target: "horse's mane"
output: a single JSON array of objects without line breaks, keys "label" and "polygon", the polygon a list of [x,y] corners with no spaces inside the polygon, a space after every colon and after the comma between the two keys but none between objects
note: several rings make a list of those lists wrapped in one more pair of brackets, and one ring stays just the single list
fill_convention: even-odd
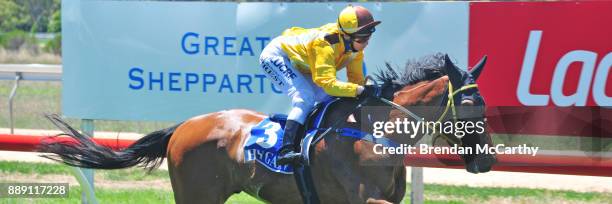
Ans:
[{"label": "horse's mane", "polygon": [[444,61],[445,54],[441,53],[436,53],[421,57],[417,59],[412,59],[407,62],[405,66],[404,70],[400,70],[399,72],[394,70],[388,62],[386,65],[387,69],[380,69],[375,75],[378,80],[384,83],[391,83],[393,82],[398,83],[403,86],[408,85],[412,85],[424,81],[429,81],[434,80],[443,76],[447,75],[444,69],[445,63],[445,59]]}]

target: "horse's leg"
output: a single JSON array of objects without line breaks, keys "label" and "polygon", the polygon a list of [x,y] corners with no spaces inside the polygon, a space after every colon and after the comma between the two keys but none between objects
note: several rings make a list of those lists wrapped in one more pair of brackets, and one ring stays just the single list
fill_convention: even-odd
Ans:
[{"label": "horse's leg", "polygon": [[241,191],[240,187],[232,181],[232,170],[228,168],[233,164],[223,149],[217,149],[216,143],[205,143],[184,154],[182,159],[179,164],[169,161],[169,169],[171,176],[172,185],[175,195],[175,199],[176,203],[223,203],[233,194]]},{"label": "horse's leg", "polygon": [[264,166],[259,166],[256,171],[254,175],[253,185],[254,187],[250,193],[252,196],[257,197],[264,200],[268,203],[276,204],[297,203],[302,203],[301,197],[297,187],[295,183],[293,175],[283,175],[269,171]]},{"label": "horse's leg", "polygon": [[337,181],[344,189],[343,189],[346,196],[346,202],[351,204],[358,203],[364,203],[364,199],[360,196],[360,186],[361,180],[357,174],[359,174],[356,168],[350,168],[348,163],[338,163],[332,171],[331,169],[333,175]]},{"label": "horse's leg", "polygon": [[[334,170],[332,172],[338,182],[344,189],[346,195],[347,203],[390,203],[395,202],[399,203],[403,198],[405,191],[405,170],[399,169],[396,167],[374,166],[363,166],[351,167],[346,163],[336,165]],[[381,180],[380,177],[385,177],[386,179]]]},{"label": "horse's leg", "polygon": [[317,203],[315,204],[321,203],[315,186],[313,180],[314,179],[312,175],[310,166],[295,165],[293,166],[294,172],[294,177],[297,185],[302,195],[302,199],[304,203]]},{"label": "horse's leg", "polygon": [[403,166],[395,167],[395,173],[394,177],[395,181],[393,192],[389,198],[387,199],[390,201],[394,203],[400,203],[403,199],[405,195],[406,191],[406,167],[402,165]]},{"label": "horse's leg", "polygon": [[179,204],[181,203],[185,203],[184,198],[184,193],[183,186],[181,183],[183,179],[180,179],[180,174],[178,174],[175,166],[171,156],[169,154],[167,158],[168,169],[170,177],[173,192],[175,203]]}]

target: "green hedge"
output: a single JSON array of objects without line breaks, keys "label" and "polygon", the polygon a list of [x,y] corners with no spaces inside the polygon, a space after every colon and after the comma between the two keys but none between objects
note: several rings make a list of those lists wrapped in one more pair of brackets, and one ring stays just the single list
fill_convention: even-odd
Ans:
[{"label": "green hedge", "polygon": [[50,53],[61,55],[61,43],[62,37],[61,39],[61,34],[57,34],[54,38],[48,41],[44,46],[44,51]]},{"label": "green hedge", "polygon": [[37,51],[37,42],[36,38],[32,35],[26,32],[19,30],[14,30],[6,33],[0,34],[0,46],[8,50],[18,50],[25,47],[25,48],[30,49],[35,49],[32,51]]}]

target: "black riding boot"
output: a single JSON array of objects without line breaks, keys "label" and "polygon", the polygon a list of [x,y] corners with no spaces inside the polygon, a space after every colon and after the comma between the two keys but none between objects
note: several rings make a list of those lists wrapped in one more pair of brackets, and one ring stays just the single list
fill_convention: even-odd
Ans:
[{"label": "black riding boot", "polygon": [[276,162],[277,165],[283,165],[291,163],[301,158],[301,154],[295,150],[294,141],[298,132],[301,128],[302,124],[292,120],[287,120],[285,126],[283,140],[283,144],[280,150],[279,149],[279,154],[278,158]]}]

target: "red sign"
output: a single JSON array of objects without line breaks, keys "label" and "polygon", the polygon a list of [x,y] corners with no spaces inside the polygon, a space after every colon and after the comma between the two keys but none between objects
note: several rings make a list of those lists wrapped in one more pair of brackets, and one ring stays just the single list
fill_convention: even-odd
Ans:
[{"label": "red sign", "polygon": [[489,56],[485,70],[478,81],[480,90],[490,106],[612,106],[612,83],[610,69],[612,65],[612,2],[479,2],[470,4],[469,64],[475,64],[484,54]]},{"label": "red sign", "polygon": [[[469,64],[474,64],[484,55],[488,55],[489,59],[485,69],[478,80],[479,88],[489,107],[488,112],[489,126],[494,133],[608,137],[612,136],[612,96],[612,83],[610,69],[612,65],[612,2],[478,2],[470,4],[469,53]],[[603,106],[601,107],[579,107],[581,106]]]}]

